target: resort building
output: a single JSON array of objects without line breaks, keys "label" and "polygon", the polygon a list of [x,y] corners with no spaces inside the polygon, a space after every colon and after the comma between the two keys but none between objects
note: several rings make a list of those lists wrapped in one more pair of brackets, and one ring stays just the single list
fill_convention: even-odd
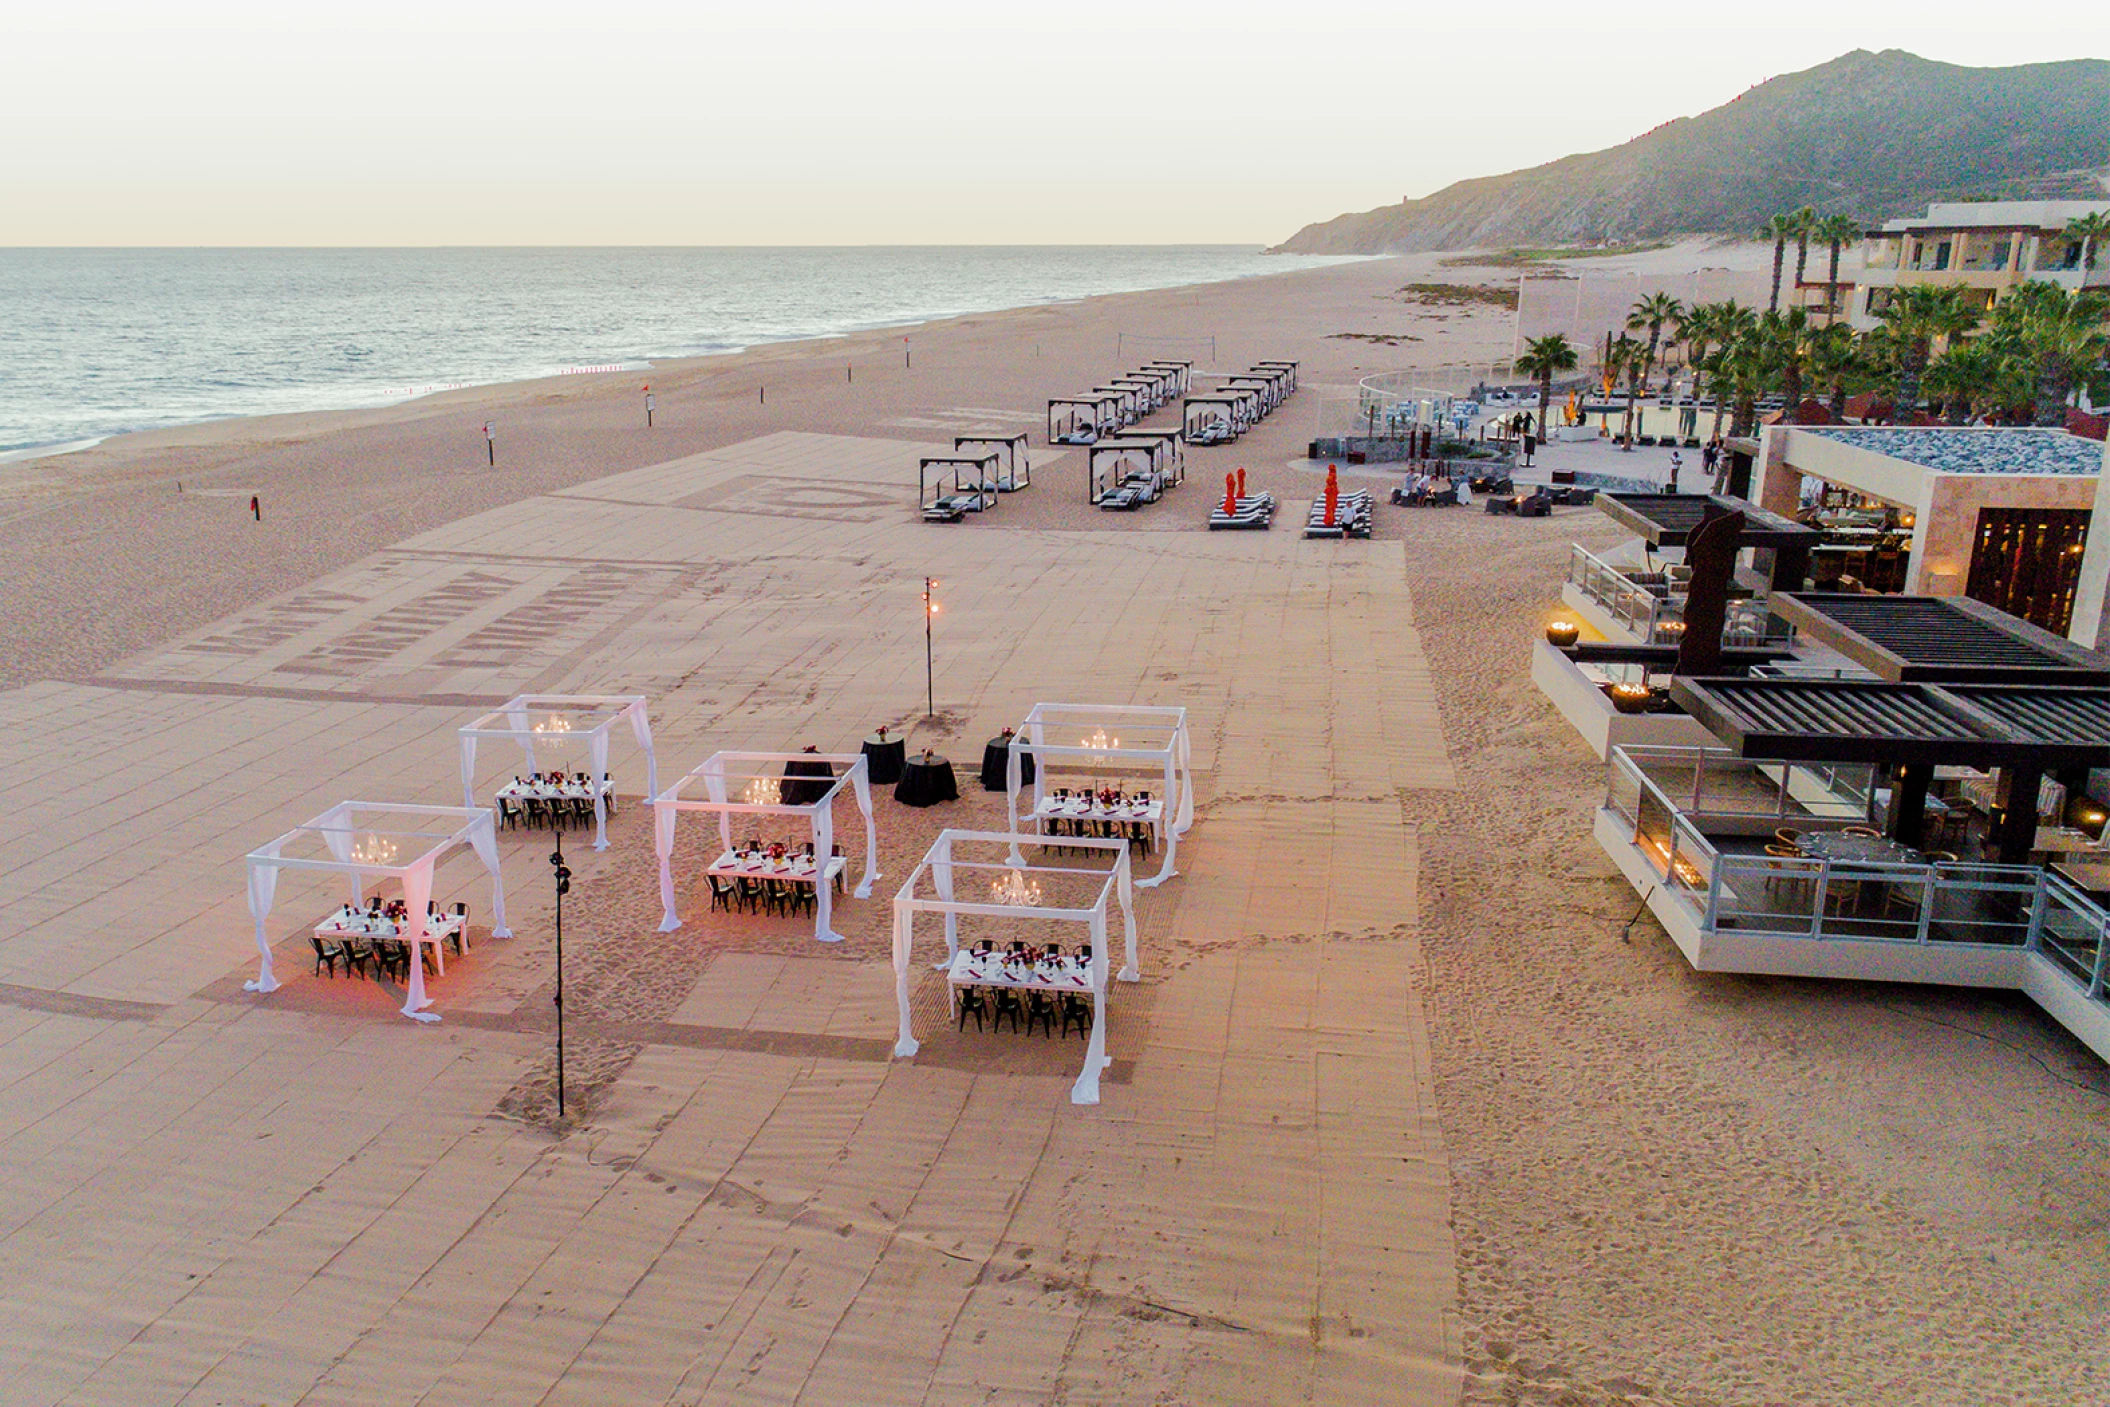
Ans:
[{"label": "resort building", "polygon": [[[2023,991],[2100,1056],[2110,1061],[2110,847],[2105,846],[2110,749],[2110,657],[1968,597],[1800,588],[1799,575],[1823,554],[1823,533],[1744,500],[1704,495],[1600,494],[1603,511],[1637,530],[1641,558],[1659,568],[1628,584],[1667,609],[1615,620],[1586,589],[1587,620],[1554,619],[1534,647],[1533,680],[1607,763],[1606,793],[1592,823],[1595,837],[1687,960],[1698,970],[2005,988]],[[1727,625],[1718,643],[1694,638],[1711,618]],[[1573,570],[1564,599],[1579,599]],[[1704,535],[1714,547],[1684,550]]]},{"label": "resort building", "polygon": [[[2067,288],[2110,287],[2110,257],[2099,257],[2095,268],[2088,269],[2081,244],[2064,236],[2069,221],[2091,214],[2110,213],[2110,201],[2007,201],[1932,204],[1925,217],[1893,220],[1866,234],[1860,271],[1850,300],[1842,297],[1852,326],[1869,329],[1897,289],[1921,284],[1960,285],[1973,290],[1981,307],[1989,310],[2011,290],[2029,280],[2049,280]],[[1823,302],[1819,283],[1814,301]]]}]

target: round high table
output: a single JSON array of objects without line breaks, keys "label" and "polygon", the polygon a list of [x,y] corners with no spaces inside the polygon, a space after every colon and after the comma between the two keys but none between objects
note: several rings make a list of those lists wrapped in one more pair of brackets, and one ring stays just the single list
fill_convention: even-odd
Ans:
[{"label": "round high table", "polygon": [[[1008,787],[1007,771],[1009,754],[1014,737],[998,736],[986,742],[980,775],[981,783],[987,791],[1004,792]],[[1036,773],[1034,756],[1029,752],[1020,755],[1020,776],[1022,784],[1033,783]]]},{"label": "round high table", "polygon": [[899,737],[882,738],[875,734],[867,737],[862,745],[861,752],[867,761],[869,780],[873,785],[893,785],[900,780],[905,761],[905,740]]},{"label": "round high table", "polygon": [[780,788],[780,798],[784,805],[808,805],[823,798],[835,784],[832,765],[824,761],[801,759],[786,761],[783,771],[784,780]]},{"label": "round high table", "polygon": [[926,761],[920,754],[906,761],[895,794],[896,800],[904,805],[921,808],[959,799],[957,785],[951,762],[943,757],[933,757]]}]

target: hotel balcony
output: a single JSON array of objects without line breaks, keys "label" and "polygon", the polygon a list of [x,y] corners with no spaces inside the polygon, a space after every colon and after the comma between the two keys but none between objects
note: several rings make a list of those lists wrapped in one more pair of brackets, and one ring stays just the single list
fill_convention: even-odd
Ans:
[{"label": "hotel balcony", "polygon": [[2110,1061],[2110,1001],[2105,991],[2110,914],[2084,891],[2045,867],[1937,858],[1924,864],[1795,855],[1775,835],[1785,829],[1801,837],[1866,825],[1873,812],[1869,767],[1754,762],[1720,748],[1615,746],[1610,753],[1606,797],[1595,818],[1595,835],[1695,970],[2021,989],[2099,1055]]}]

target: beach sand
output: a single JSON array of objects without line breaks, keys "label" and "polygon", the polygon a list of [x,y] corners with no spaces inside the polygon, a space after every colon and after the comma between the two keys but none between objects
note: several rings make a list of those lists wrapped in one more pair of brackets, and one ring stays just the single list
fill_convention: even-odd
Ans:
[{"label": "beach sand", "polygon": [[[2027,1003],[2001,996],[1691,973],[1588,837],[1603,771],[1527,683],[1529,640],[1556,600],[1568,545],[1617,539],[1591,509],[1537,521],[1381,507],[1372,542],[1302,542],[1294,527],[1321,479],[1301,458],[1325,404],[1366,372],[1507,356],[1508,316],[1403,302],[1406,282],[1507,278],[1419,258],[967,318],[900,330],[653,369],[659,425],[645,429],[637,377],[586,377],[450,394],[390,410],[197,426],[4,467],[6,895],[0,925],[0,1361],[11,1401],[552,1401],[1774,1403],[2082,1402],[2105,1396],[2105,1071]],[[493,940],[473,865],[443,870],[444,897],[472,904],[473,950],[432,983],[440,1025],[405,1022],[384,985],[310,975],[304,932],[340,893],[297,875],[282,882],[270,923],[283,989],[259,1000],[240,855],[342,797],[458,802],[453,728],[527,689],[648,693],[663,784],[718,748],[848,748],[880,722],[953,759],[964,799],[922,812],[879,796],[876,898],[838,906],[839,946],[786,919],[711,912],[696,872],[716,838],[685,822],[675,845],[684,927],[662,935],[641,763],[619,738],[611,764],[626,797],[600,855],[566,838],[579,877],[565,914],[570,1120],[553,1120],[547,835],[503,839],[512,940]],[[1071,1106],[1078,1042],[950,1029],[937,977],[916,980],[917,1058],[894,1062],[888,898],[941,826],[1002,828],[1003,802],[974,783],[984,738],[1047,698],[1187,706],[1201,807],[1172,882],[1138,894],[1144,981],[1112,993],[1102,1104]],[[1283,356],[1303,362],[1299,396],[1235,448],[1190,451],[1190,484],[1133,516],[1086,507],[1081,453],[1039,451],[1034,487],[957,527],[915,521],[915,458],[972,429],[1043,431],[1043,402],[1147,358],[1121,335],[1216,339],[1216,368]],[[1285,507],[1271,534],[1200,532],[1224,471],[1241,465]],[[938,577],[936,717],[924,718],[923,575]],[[483,464],[483,421],[498,421],[499,466]],[[480,788],[520,765],[485,752]],[[1390,349],[1335,334],[1417,335]]]}]

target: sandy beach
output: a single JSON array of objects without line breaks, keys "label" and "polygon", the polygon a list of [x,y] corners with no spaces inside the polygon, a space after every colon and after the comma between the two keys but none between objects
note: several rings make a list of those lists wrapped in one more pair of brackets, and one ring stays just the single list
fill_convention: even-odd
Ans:
[{"label": "sandy beach", "polygon": [[[1419,256],[974,317],[653,368],[654,426],[632,373],[453,392],[385,410],[238,421],[125,437],[80,453],[0,465],[0,547],[8,558],[0,834],[0,1396],[11,1402],[604,1402],[1674,1404],[1678,1407],[2110,1400],[2100,1309],[2110,1285],[2110,1073],[2025,1000],[1992,994],[1692,973],[1589,837],[1604,771],[1528,682],[1529,642],[1557,601],[1570,543],[1602,548],[1620,533],[1592,508],[1531,520],[1380,505],[1369,542],[1303,541],[1296,524],[1321,483],[1303,447],[1361,374],[1506,358],[1509,312],[1403,293],[1413,283],[1513,284],[1517,272]],[[838,945],[795,918],[712,910],[699,872],[718,848],[703,824],[677,832],[683,927],[663,934],[642,761],[618,741],[609,850],[565,837],[578,876],[564,914],[570,1117],[554,1117],[549,836],[500,837],[513,938],[493,938],[480,871],[448,866],[438,897],[471,904],[471,948],[430,984],[441,1023],[404,1021],[394,984],[312,973],[309,930],[344,894],[321,876],[282,880],[269,926],[283,988],[259,998],[242,854],[345,797],[459,804],[455,728],[523,691],[649,695],[662,785],[721,748],[849,750],[881,723],[954,762],[962,799],[923,811],[878,795],[875,897],[837,904]],[[1138,894],[1142,980],[1111,992],[1102,1103],[1071,1105],[1079,1041],[951,1026],[943,979],[922,965],[913,994],[920,1053],[895,1061],[889,898],[941,828],[1003,827],[1003,798],[976,781],[984,741],[1044,700],[1183,705],[1193,726],[1198,815],[1171,882]],[[1044,448],[1044,402],[1146,360],[1145,337],[1213,372],[1296,358],[1300,392],[1235,447],[1189,450],[1189,483],[1134,515],[1089,508],[1081,451]],[[1034,485],[958,526],[916,519],[916,460],[977,429],[1033,434]],[[1227,469],[1284,503],[1270,533],[1203,532]],[[936,576],[934,715],[926,717],[921,591]],[[1627,262],[1669,282],[1701,254],[1674,249]],[[520,765],[488,752],[479,787]]]}]

